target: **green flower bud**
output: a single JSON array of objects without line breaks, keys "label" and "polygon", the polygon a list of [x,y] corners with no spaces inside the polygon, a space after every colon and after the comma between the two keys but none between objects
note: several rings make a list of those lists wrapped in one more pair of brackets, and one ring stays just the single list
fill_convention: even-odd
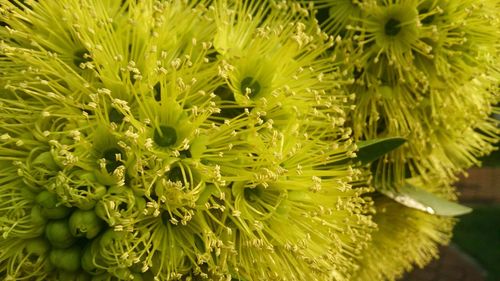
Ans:
[{"label": "green flower bud", "polygon": [[42,208],[42,213],[46,218],[53,219],[58,219],[65,218],[70,212],[70,208],[60,204],[56,194],[46,190],[41,192],[37,195],[35,200]]},{"label": "green flower bud", "polygon": [[76,237],[84,237],[88,239],[91,239],[97,236],[104,226],[104,222],[99,218],[93,210],[83,211],[85,210],[75,210],[71,215],[69,219],[69,224],[70,230],[72,235]]},{"label": "green flower bud", "polygon": [[45,208],[54,208],[58,202],[57,200],[57,196],[54,194],[46,190],[44,190],[38,194],[35,200],[41,206]]},{"label": "green flower bud", "polygon": [[68,216],[70,212],[70,208],[69,208],[65,206],[59,206],[59,207],[47,209],[47,208],[42,209],[42,214],[46,217],[50,219],[60,219],[64,218]]},{"label": "green flower bud", "polygon": [[47,225],[45,230],[45,234],[47,238],[52,245],[57,248],[66,248],[70,247],[74,243],[76,239],[72,234],[67,220],[57,220],[53,221],[50,221]]},{"label": "green flower bud", "polygon": [[42,207],[39,205],[34,205],[32,209],[31,210],[31,214],[30,216],[33,223],[33,224],[40,225],[45,225],[47,222],[47,218],[43,215],[42,211]]},{"label": "green flower bud", "polygon": [[[57,268],[66,271],[72,272],[76,271],[80,268],[81,250],[79,246],[75,246],[70,248],[64,249],[60,249],[54,248],[50,253],[49,258],[51,263]],[[65,278],[60,280],[66,280]]]},{"label": "green flower bud", "polygon": [[35,238],[33,239],[27,240],[25,248],[26,250],[29,254],[33,254],[40,257],[45,255],[46,254],[47,254],[50,249],[50,245],[47,240],[46,240],[42,238]]}]

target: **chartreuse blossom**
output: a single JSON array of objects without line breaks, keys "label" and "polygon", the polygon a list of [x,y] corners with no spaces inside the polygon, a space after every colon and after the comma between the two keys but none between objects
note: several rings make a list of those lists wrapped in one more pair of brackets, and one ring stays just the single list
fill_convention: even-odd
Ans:
[{"label": "chartreuse blossom", "polygon": [[[345,63],[343,72],[354,77],[354,83],[348,89],[356,94],[356,109],[351,116],[354,133],[358,139],[369,139],[392,136],[402,136],[408,138],[408,145],[388,158],[400,161],[392,166],[401,171],[405,165],[413,166],[410,170],[417,171],[411,175],[437,174],[444,179],[454,180],[463,169],[478,163],[478,157],[491,151],[498,137],[496,122],[489,117],[499,100],[497,85],[499,77],[500,40],[498,11],[499,1],[365,1],[357,6],[361,9],[361,17],[350,16],[352,23],[345,27],[345,31],[333,29],[328,30],[334,34],[345,34],[340,47],[333,52]],[[405,174],[395,171],[397,181],[403,179]]]},{"label": "chartreuse blossom", "polygon": [[[378,228],[373,234],[370,246],[363,252],[363,256],[359,263],[359,268],[352,280],[399,280],[405,272],[413,269],[415,265],[422,268],[432,259],[438,257],[438,246],[449,242],[455,219],[448,217],[437,216],[404,206],[382,195],[373,197],[376,213],[373,218]],[[438,192],[449,191],[450,187],[436,185],[434,191]],[[448,198],[454,198],[442,193],[439,197]]]},{"label": "chartreuse blossom", "polygon": [[9,280],[348,280],[356,268],[356,258],[368,242],[373,225],[368,214],[371,202],[363,198],[365,174],[347,164],[355,155],[351,129],[344,127],[352,97],[342,92],[340,79],[334,59],[322,54],[334,44],[299,5],[261,1],[107,1],[84,0],[44,1],[3,1],[0,5],[0,105],[0,275]]},{"label": "chartreuse blossom", "polygon": [[[450,186],[467,167],[480,164],[479,157],[492,151],[495,143],[499,141],[498,120],[491,119],[491,114],[499,111],[495,106],[500,100],[499,89],[500,35],[499,0],[426,1],[386,0],[362,1],[305,1],[329,10],[329,17],[320,24],[330,35],[337,36],[338,46],[331,51],[336,55],[336,61],[341,62],[341,73],[354,80],[353,84],[346,87],[348,92],[356,93],[355,109],[348,119],[353,128],[356,140],[368,140],[390,137],[406,137],[406,144],[387,155],[372,165],[374,187],[380,190],[388,189],[396,190],[410,181],[415,187],[454,201],[453,190]],[[373,196],[376,212],[374,219],[379,228],[373,235],[373,242],[364,253],[357,278],[361,280],[393,280],[416,264],[422,266],[436,254],[436,246],[447,242],[452,226],[450,218],[436,217],[401,206],[382,197]]]}]

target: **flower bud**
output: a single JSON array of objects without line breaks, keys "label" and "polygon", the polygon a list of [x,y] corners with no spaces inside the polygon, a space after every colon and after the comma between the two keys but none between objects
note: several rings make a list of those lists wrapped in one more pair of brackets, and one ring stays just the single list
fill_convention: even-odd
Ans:
[{"label": "flower bud", "polygon": [[70,247],[74,243],[76,239],[71,233],[69,225],[67,220],[56,220],[54,221],[50,221],[47,225],[45,231],[46,236],[49,241],[54,247],[59,248],[66,248]]},{"label": "flower bud", "polygon": [[91,239],[97,236],[103,227],[104,223],[96,214],[93,210],[83,211],[85,210],[75,210],[71,215],[69,219],[69,224],[70,230],[72,235],[76,237],[84,237],[88,239]]},{"label": "flower bud", "polygon": [[52,249],[49,255],[49,259],[52,264],[57,268],[66,271],[72,272],[76,271],[80,268],[81,250],[79,246],[74,246],[66,249],[62,249],[54,248]]},{"label": "flower bud", "polygon": [[25,247],[26,251],[30,254],[33,254],[40,257],[46,254],[47,254],[50,249],[50,245],[47,240],[46,240],[42,238],[36,238],[28,240],[27,241]]},{"label": "flower bud", "polygon": [[42,209],[40,205],[34,205],[31,210],[31,212],[30,216],[31,220],[34,225],[39,225],[40,227],[41,232],[43,233],[43,225],[44,227],[47,222],[47,218],[42,214]]},{"label": "flower bud", "polygon": [[44,190],[37,195],[35,201],[42,207],[41,210],[44,217],[51,219],[58,219],[65,218],[70,212],[70,208],[60,204],[56,194],[46,190]]}]

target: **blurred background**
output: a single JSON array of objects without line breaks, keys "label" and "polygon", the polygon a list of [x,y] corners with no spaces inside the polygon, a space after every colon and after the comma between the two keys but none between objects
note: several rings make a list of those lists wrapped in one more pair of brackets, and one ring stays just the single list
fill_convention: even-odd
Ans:
[{"label": "blurred background", "polygon": [[500,281],[500,151],[496,149],[494,153],[484,158],[482,167],[468,169],[468,177],[463,177],[457,185],[460,195],[460,202],[474,209],[472,213],[459,217],[459,221],[455,228],[452,241],[449,246],[441,248],[439,259],[433,261],[423,269],[417,269],[405,275],[401,281]]}]

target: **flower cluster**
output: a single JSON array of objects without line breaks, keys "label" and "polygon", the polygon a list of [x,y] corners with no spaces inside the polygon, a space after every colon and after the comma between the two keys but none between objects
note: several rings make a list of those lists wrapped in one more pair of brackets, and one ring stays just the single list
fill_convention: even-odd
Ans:
[{"label": "flower cluster", "polygon": [[[397,189],[409,182],[440,197],[456,200],[455,191],[451,185],[457,180],[457,176],[470,166],[480,164],[478,158],[492,151],[499,138],[499,122],[490,116],[500,109],[493,107],[500,102],[498,87],[500,76],[500,19],[499,14],[500,2],[496,0],[434,0],[430,1],[402,0],[334,1],[320,0],[304,2],[314,3],[318,11],[316,15],[325,31],[339,39],[335,51],[343,73],[352,79],[353,84],[346,86],[347,91],[356,93],[355,109],[348,118],[357,141],[398,136],[406,137],[407,143],[371,166],[374,173],[373,185],[378,189]],[[373,236],[372,251],[366,251],[362,260],[358,280],[373,280],[373,275],[382,280],[394,280],[414,264],[423,265],[436,255],[436,244],[446,243],[452,228],[452,219],[444,217],[434,217],[429,214],[418,213],[403,206],[388,202],[386,198],[374,196],[376,211],[375,220],[379,229]],[[409,229],[415,239],[407,238]]]},{"label": "flower cluster", "polygon": [[[464,169],[479,162],[478,157],[491,151],[499,138],[498,122],[489,116],[498,110],[500,77],[500,0],[256,0],[160,0],[10,0],[0,2],[0,276],[7,280],[242,280],[393,280],[416,264],[422,266],[437,254],[437,244],[447,243],[455,219],[407,207],[387,197],[407,184],[437,197],[457,200],[452,184]],[[405,137],[406,143],[367,166],[361,163],[365,143],[391,137]]]},{"label": "flower cluster", "polygon": [[371,203],[363,198],[366,175],[348,164],[356,148],[349,128],[344,126],[352,97],[342,92],[339,72],[331,57],[322,55],[335,44],[298,4],[230,1],[100,1],[86,0],[48,1],[3,1],[0,7],[0,88],[0,275],[8,280],[348,280],[356,267],[354,256],[367,246],[373,224],[367,213]]},{"label": "flower cluster", "polygon": [[[344,71],[354,81],[348,90],[356,93],[356,109],[352,115],[352,125],[357,139],[370,139],[391,136],[403,136],[408,138],[408,147],[395,152],[391,159],[397,162],[394,167],[407,166],[412,175],[436,174],[447,180],[456,180],[456,174],[466,168],[478,163],[477,158],[491,151],[497,129],[495,121],[487,119],[493,110],[492,105],[498,103],[499,55],[498,45],[500,40],[498,9],[498,0],[424,1],[318,1],[318,8],[327,9],[329,13],[323,27],[332,35],[342,38],[343,46],[336,49]],[[404,169],[395,172],[398,179],[405,178]]]}]

